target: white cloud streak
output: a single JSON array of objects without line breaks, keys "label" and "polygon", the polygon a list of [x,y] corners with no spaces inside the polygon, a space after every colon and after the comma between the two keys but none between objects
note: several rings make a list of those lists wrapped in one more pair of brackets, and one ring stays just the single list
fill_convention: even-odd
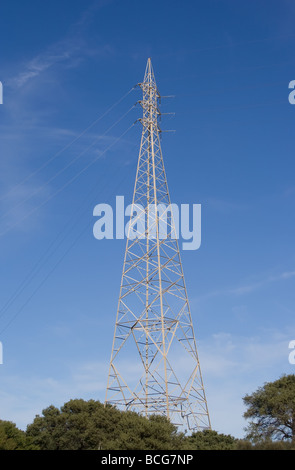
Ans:
[{"label": "white cloud streak", "polygon": [[295,277],[295,269],[290,271],[285,271],[280,273],[276,275],[271,275],[252,282],[246,282],[238,286],[230,288],[219,289],[200,296],[196,300],[203,300],[224,295],[231,295],[240,296],[246,294],[248,294],[272,284],[278,282],[282,281],[286,281]]}]

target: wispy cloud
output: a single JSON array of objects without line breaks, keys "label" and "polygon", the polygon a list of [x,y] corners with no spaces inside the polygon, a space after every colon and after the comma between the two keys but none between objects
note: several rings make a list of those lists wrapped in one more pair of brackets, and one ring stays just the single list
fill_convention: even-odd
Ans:
[{"label": "wispy cloud", "polygon": [[221,289],[217,289],[204,294],[198,297],[196,300],[202,300],[219,296],[226,295],[232,295],[239,296],[250,293],[268,286],[274,283],[282,281],[286,281],[295,277],[295,270],[281,272],[276,275],[271,275],[262,277],[253,281],[245,282],[241,284],[234,287],[226,287]]},{"label": "wispy cloud", "polygon": [[231,294],[241,295],[242,294],[249,293],[273,283],[284,280],[287,280],[295,276],[295,270],[293,271],[286,271],[274,276],[269,276],[263,279],[259,280],[255,282],[245,284],[228,290],[228,293]]},{"label": "wispy cloud", "polygon": [[18,88],[23,86],[31,79],[36,77],[51,67],[56,63],[68,60],[72,57],[71,51],[65,51],[60,54],[54,54],[53,52],[47,51],[47,53],[38,56],[31,59],[23,66],[24,70],[21,71],[14,77],[8,82],[8,85],[14,86]]},{"label": "wispy cloud", "polygon": [[[67,128],[63,126],[59,128],[52,119],[56,109],[57,97],[47,105],[48,96],[56,96],[63,92],[61,85],[64,70],[75,67],[90,58],[96,59],[110,54],[114,51],[111,46],[105,43],[93,44],[88,29],[97,12],[113,0],[93,0],[84,10],[76,22],[72,24],[64,35],[44,48],[40,48],[36,56],[27,56],[23,61],[10,65],[6,72],[6,77],[5,81],[8,97],[6,105],[3,109],[5,113],[5,125],[0,125],[0,149],[1,157],[0,168],[1,196],[0,204],[1,218],[4,213],[11,212],[12,220],[16,220],[19,216],[17,211],[14,215],[12,209],[17,199],[22,203],[22,213],[30,212],[31,205],[25,206],[24,203],[31,194],[38,195],[38,200],[34,197],[37,206],[39,201],[47,198],[51,190],[48,184],[44,190],[44,178],[47,180],[51,178],[50,174],[45,176],[38,174],[21,188],[13,189],[14,182],[23,181],[34,166],[45,159],[47,152],[54,154],[59,147],[67,146],[71,137],[75,140],[75,149],[71,144],[71,151],[78,154],[88,148],[86,157],[90,158],[99,156],[107,144],[116,139],[111,136],[102,135],[101,130],[95,134],[94,128],[92,135],[88,132],[83,139],[77,136],[78,132]],[[10,225],[11,219],[5,221],[1,220],[0,225]],[[99,147],[95,144],[90,148],[91,140],[99,142]],[[2,197],[9,190],[9,197],[2,201]],[[83,162],[85,158],[83,153]]]},{"label": "wispy cloud", "polygon": [[88,47],[86,41],[80,38],[77,39],[67,38],[57,43],[53,44],[36,56],[27,60],[27,61],[20,65],[20,69],[18,73],[7,80],[7,86],[14,88],[21,88],[31,80],[43,74],[56,66],[67,68],[72,68],[80,65],[82,60],[88,57],[96,55],[112,54],[112,48],[108,44],[104,44],[94,49]]},{"label": "wispy cloud", "polygon": [[33,79],[35,79],[56,66],[67,68],[77,67],[86,57],[103,56],[108,55],[113,53],[113,47],[109,44],[103,43],[92,45],[87,39],[87,28],[93,20],[97,11],[112,2],[112,0],[95,0],[83,11],[77,21],[71,25],[69,31],[64,37],[50,45],[35,56],[29,58],[18,66],[19,70],[13,76],[6,80],[6,85],[15,88],[21,88]]}]

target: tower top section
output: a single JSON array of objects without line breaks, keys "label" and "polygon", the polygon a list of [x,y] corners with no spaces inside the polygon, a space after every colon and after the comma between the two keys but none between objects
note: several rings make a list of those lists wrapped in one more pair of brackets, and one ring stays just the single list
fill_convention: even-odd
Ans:
[{"label": "tower top section", "polygon": [[145,72],[144,79],[144,83],[147,83],[152,86],[156,87],[156,82],[152,65],[151,58],[148,58]]},{"label": "tower top section", "polygon": [[141,101],[139,101],[143,109],[143,116],[140,120],[144,127],[148,127],[150,131],[160,131],[158,124],[158,116],[160,113],[158,105],[158,100],[160,97],[157,87],[154,73],[151,61],[151,58],[148,58],[145,73],[143,82],[138,84],[141,88],[143,93],[143,97]]}]

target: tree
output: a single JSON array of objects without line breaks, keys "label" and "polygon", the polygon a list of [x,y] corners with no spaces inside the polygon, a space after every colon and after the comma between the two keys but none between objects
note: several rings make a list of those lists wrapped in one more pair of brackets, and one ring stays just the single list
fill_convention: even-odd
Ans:
[{"label": "tree", "polygon": [[185,445],[184,449],[189,450],[235,450],[238,440],[230,435],[220,434],[216,431],[212,430],[204,430],[198,432],[192,433],[192,435],[186,437],[185,441]]},{"label": "tree", "polygon": [[183,440],[183,435],[177,432],[177,428],[164,417],[160,416],[152,416],[148,419],[130,411],[121,411],[112,406],[105,406],[98,401],[93,400],[85,401],[81,399],[75,399],[66,403],[59,409],[53,406],[44,409],[41,416],[36,416],[32,424],[27,427],[27,435],[31,437],[34,443],[44,450],[95,450],[99,449],[106,450],[170,450],[177,449]]},{"label": "tree", "polygon": [[295,445],[295,375],[290,375],[284,375],[279,379],[273,382],[266,383],[251,395],[246,395],[243,399],[244,403],[248,409],[244,414],[245,418],[251,420],[247,428],[247,438],[254,442],[258,442],[262,440],[281,440],[290,441]]},{"label": "tree", "polygon": [[37,450],[36,446],[32,445],[31,439],[27,437],[25,432],[17,428],[15,424],[9,421],[0,420],[0,450]]},{"label": "tree", "polygon": [[295,450],[295,445],[288,441],[284,441],[280,440],[280,441],[265,440],[254,443],[249,442],[251,441],[242,440],[238,440],[236,447],[236,450],[272,450],[270,451],[277,450],[281,451],[284,450]]}]

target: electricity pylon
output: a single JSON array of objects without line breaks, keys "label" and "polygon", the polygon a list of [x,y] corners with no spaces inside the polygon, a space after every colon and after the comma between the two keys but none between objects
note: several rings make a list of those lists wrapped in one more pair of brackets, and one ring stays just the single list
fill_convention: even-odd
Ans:
[{"label": "electricity pylon", "polygon": [[[144,79],[140,85],[144,98],[139,102],[143,109],[141,142],[132,205],[133,222],[130,221],[124,260],[105,402],[116,406],[121,409],[137,411],[147,417],[152,414],[165,415],[173,424],[193,430],[211,429],[211,427],[195,339],[174,221],[160,143],[160,131],[158,123],[159,110],[158,105],[159,95],[150,58],[148,59]],[[165,226],[167,233],[162,233]]]}]

